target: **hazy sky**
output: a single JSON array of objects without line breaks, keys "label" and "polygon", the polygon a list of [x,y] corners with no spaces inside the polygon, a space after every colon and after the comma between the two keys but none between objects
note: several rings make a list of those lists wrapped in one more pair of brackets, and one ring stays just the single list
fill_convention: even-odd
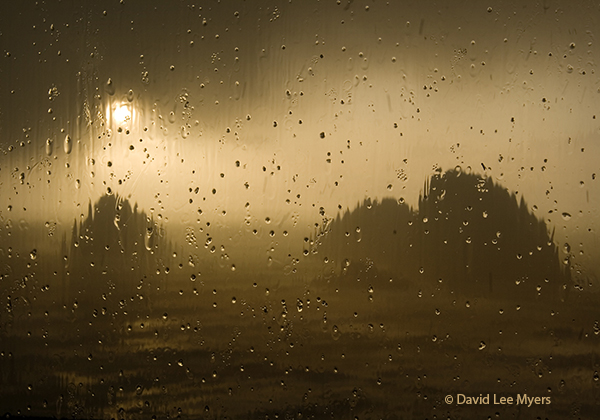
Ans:
[{"label": "hazy sky", "polygon": [[231,226],[241,225],[245,217],[270,218],[274,226],[297,224],[300,230],[321,220],[320,207],[328,218],[366,198],[403,197],[414,206],[426,179],[437,170],[457,167],[487,176],[526,199],[528,205],[557,229],[557,240],[570,243],[576,260],[588,265],[600,256],[596,231],[600,201],[597,173],[600,85],[596,69],[595,33],[600,11],[592,2],[501,2],[490,5],[474,2],[427,4],[420,2],[336,1],[244,2],[124,2],[19,2],[1,5],[0,35],[0,194],[2,219],[17,218],[34,223],[50,220],[67,226],[107,189],[130,198],[167,223],[194,222],[199,216]]}]

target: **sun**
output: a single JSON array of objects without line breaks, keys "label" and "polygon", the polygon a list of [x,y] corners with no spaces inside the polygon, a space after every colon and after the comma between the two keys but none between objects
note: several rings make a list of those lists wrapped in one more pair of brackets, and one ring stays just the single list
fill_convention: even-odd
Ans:
[{"label": "sun", "polygon": [[128,106],[126,105],[117,105],[113,113],[113,117],[118,124],[123,124],[121,123],[129,122],[131,119],[131,112]]}]

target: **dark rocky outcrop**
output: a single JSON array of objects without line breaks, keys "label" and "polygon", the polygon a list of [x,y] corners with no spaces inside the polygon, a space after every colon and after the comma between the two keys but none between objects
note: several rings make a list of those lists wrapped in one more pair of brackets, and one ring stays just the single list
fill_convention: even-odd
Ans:
[{"label": "dark rocky outcrop", "polygon": [[453,170],[435,175],[426,183],[416,209],[410,207],[402,200],[384,199],[380,202],[363,201],[354,211],[348,211],[330,222],[327,228],[316,234],[314,252],[334,266],[334,272],[355,276],[368,272],[383,272],[405,283],[402,287],[412,285],[426,291],[438,288],[442,284],[458,295],[470,297],[510,298],[518,294],[521,298],[558,297],[570,281],[570,270],[559,261],[557,246],[545,223],[529,211],[523,198],[518,198],[488,178]]}]

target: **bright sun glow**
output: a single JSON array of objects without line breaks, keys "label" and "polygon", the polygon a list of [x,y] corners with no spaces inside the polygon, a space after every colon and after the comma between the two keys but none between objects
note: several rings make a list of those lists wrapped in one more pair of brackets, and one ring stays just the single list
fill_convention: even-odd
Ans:
[{"label": "bright sun glow", "polygon": [[121,123],[126,122],[131,120],[131,112],[128,107],[129,106],[123,105],[117,105],[117,106],[113,114],[114,119],[117,123]]}]

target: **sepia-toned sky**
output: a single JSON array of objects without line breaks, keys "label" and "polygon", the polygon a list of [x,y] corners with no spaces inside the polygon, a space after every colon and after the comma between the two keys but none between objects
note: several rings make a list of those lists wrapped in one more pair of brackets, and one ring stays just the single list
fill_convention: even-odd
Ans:
[{"label": "sepia-toned sky", "polygon": [[599,165],[600,81],[597,74],[596,30],[600,16],[599,6],[591,2],[482,2],[310,1],[238,1],[170,2],[125,0],[105,2],[14,2],[0,6],[0,217],[33,224],[51,221],[67,227],[107,190],[130,199],[168,225],[216,219],[224,226],[241,227],[248,216],[260,222],[268,217],[273,226],[303,231],[366,198],[401,197],[414,206],[427,178],[437,171],[456,168],[489,177],[524,199],[556,232],[555,239],[589,272],[598,258]]}]

